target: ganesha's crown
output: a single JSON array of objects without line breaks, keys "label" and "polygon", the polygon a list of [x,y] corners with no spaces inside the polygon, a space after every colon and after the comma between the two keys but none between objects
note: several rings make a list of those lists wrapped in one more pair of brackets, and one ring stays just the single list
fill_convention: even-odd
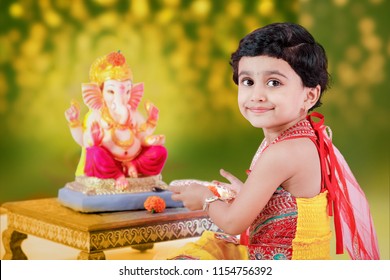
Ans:
[{"label": "ganesha's crown", "polygon": [[95,60],[91,66],[89,74],[90,81],[96,83],[100,86],[107,80],[116,80],[121,81],[128,80],[132,80],[132,72],[129,66],[127,65],[126,60],[122,53],[118,52],[112,52],[104,56],[100,57]]}]

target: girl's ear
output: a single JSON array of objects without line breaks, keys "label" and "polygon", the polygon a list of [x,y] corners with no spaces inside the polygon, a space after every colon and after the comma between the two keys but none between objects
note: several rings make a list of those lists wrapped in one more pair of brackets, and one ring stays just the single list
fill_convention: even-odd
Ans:
[{"label": "girl's ear", "polygon": [[315,86],[317,87],[311,88],[307,88],[306,97],[305,101],[304,99],[306,109],[309,110],[316,104],[320,97],[321,93],[321,86],[319,85]]}]

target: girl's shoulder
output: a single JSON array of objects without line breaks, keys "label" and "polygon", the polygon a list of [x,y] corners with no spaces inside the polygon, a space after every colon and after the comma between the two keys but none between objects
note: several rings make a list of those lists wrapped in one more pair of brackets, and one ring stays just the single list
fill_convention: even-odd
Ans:
[{"label": "girl's shoulder", "polygon": [[268,153],[274,156],[278,156],[286,159],[291,158],[295,159],[300,158],[305,158],[311,154],[316,155],[318,154],[316,145],[310,138],[306,137],[300,137],[298,138],[286,139],[270,145],[264,152],[265,156]]}]

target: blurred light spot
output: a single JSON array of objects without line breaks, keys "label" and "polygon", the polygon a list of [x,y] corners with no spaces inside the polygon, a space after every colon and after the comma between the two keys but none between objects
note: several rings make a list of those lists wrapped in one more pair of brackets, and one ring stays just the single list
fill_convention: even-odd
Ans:
[{"label": "blurred light spot", "polygon": [[191,9],[195,16],[197,16],[200,18],[206,18],[208,15],[210,11],[211,7],[210,1],[206,0],[197,0],[193,2],[192,1]]},{"label": "blurred light spot", "polygon": [[375,52],[380,50],[382,46],[382,42],[377,36],[373,35],[367,35],[362,37],[362,43],[364,47],[368,50],[372,52]]},{"label": "blurred light spot", "polygon": [[8,34],[8,38],[6,39],[10,40],[8,41],[14,43],[18,42],[21,38],[21,34],[19,30],[17,29],[11,29]]},{"label": "blurred light spot", "polygon": [[333,1],[335,5],[340,7],[345,6],[348,2],[348,0],[333,0]]},{"label": "blurred light spot", "polygon": [[49,26],[54,28],[60,26],[62,22],[62,20],[58,13],[52,10],[46,11],[44,17],[46,22],[48,25]]},{"label": "blurred light spot", "polygon": [[167,5],[165,6],[173,7],[177,7],[179,6],[181,1],[179,0],[163,0],[163,4]]},{"label": "blurred light spot", "polygon": [[[251,15],[248,15],[244,17],[243,20],[245,27],[246,33],[252,32],[254,30],[258,28],[263,24],[260,23],[259,25],[259,21],[258,17],[255,17]],[[237,39],[235,39],[236,41],[236,45],[237,47],[238,43]]]},{"label": "blurred light spot", "polygon": [[132,1],[131,4],[131,9],[133,17],[141,19],[145,18],[149,15],[150,11],[150,8],[147,1]]},{"label": "blurred light spot", "polygon": [[387,46],[387,53],[390,58],[390,41],[388,41]]},{"label": "blurred light spot", "polygon": [[313,25],[313,18],[311,14],[306,13],[302,13],[299,19],[299,23],[306,28],[310,29]]},{"label": "blurred light spot", "polygon": [[112,11],[104,13],[103,14],[99,16],[97,20],[99,25],[102,27],[109,29],[115,29],[115,28],[119,23],[119,15],[116,13]]},{"label": "blurred light spot", "polygon": [[227,4],[226,10],[229,16],[233,18],[235,18],[239,17],[242,13],[242,3],[238,1],[233,1]]},{"label": "blurred light spot", "polygon": [[369,57],[364,63],[361,70],[362,79],[371,84],[378,84],[383,81],[384,81],[385,76],[384,75],[385,71],[384,70],[384,66],[385,60],[383,56],[379,54],[374,54]]},{"label": "blurred light spot", "polygon": [[375,23],[373,19],[371,18],[365,18],[359,21],[359,28],[360,32],[362,32],[364,36],[368,34],[373,33],[373,32],[375,28]]},{"label": "blurred light spot", "polygon": [[346,55],[347,59],[351,61],[352,62],[356,62],[362,59],[362,54],[361,50],[358,46],[354,45],[355,46],[350,46],[346,51]]},{"label": "blurred light spot", "polygon": [[10,17],[18,18],[22,17],[24,14],[24,10],[23,6],[19,3],[14,3],[10,5],[9,10],[9,14],[12,16]]},{"label": "blurred light spot", "polygon": [[174,10],[173,10],[170,8],[166,8],[157,13],[156,17],[156,21],[161,24],[167,24],[170,22],[171,22],[175,15]]},{"label": "blurred light spot", "polygon": [[354,95],[355,103],[361,108],[365,110],[370,110],[372,106],[372,99],[370,93],[370,92],[363,90],[357,90]]},{"label": "blurred light spot", "polygon": [[30,33],[31,34],[31,38],[35,39],[42,40],[46,37],[47,31],[47,30],[43,24],[39,23],[36,23],[32,25]]},{"label": "blurred light spot", "polygon": [[0,72],[0,113],[4,113],[6,111],[7,107],[7,94],[9,89],[8,88],[8,84],[5,77],[4,73]]},{"label": "blurred light spot", "polygon": [[117,0],[94,0],[95,3],[101,6],[108,7],[108,6],[112,6],[116,4]]},{"label": "blurred light spot", "polygon": [[91,48],[91,37],[86,32],[82,32],[78,34],[75,41],[76,41],[76,45],[78,50],[82,53],[84,52],[88,52]]},{"label": "blurred light spot", "polygon": [[349,64],[344,62],[342,62],[338,65],[337,70],[337,75],[340,79],[342,85],[348,87],[354,86],[356,84],[357,80],[357,74],[353,66]]},{"label": "blurred light spot", "polygon": [[369,1],[373,4],[382,4],[383,2],[383,0],[371,0]]},{"label": "blurred light spot", "polygon": [[33,40],[31,39],[24,42],[21,47],[22,55],[26,56],[27,57],[33,57],[37,55],[41,50],[42,46],[41,42],[37,40]]},{"label": "blurred light spot", "polygon": [[261,15],[265,16],[269,16],[273,14],[274,12],[274,4],[272,0],[261,0],[258,6],[258,11],[260,14]]},{"label": "blurred light spot", "polygon": [[88,12],[83,1],[71,1],[70,15],[79,20],[82,21],[86,20],[88,16]]}]

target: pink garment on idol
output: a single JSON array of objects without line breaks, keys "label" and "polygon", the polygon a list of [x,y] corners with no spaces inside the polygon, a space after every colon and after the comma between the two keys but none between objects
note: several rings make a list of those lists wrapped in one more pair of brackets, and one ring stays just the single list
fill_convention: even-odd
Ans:
[{"label": "pink garment on idol", "polygon": [[[108,150],[101,146],[93,146],[86,149],[86,162],[84,170],[85,175],[105,179],[111,178],[116,179],[124,175],[126,176],[126,166],[119,161],[115,160],[112,154]],[[143,147],[141,152],[132,162],[135,166],[139,174],[149,176],[160,174],[167,158],[167,149],[163,146],[150,146],[148,147]]]}]

